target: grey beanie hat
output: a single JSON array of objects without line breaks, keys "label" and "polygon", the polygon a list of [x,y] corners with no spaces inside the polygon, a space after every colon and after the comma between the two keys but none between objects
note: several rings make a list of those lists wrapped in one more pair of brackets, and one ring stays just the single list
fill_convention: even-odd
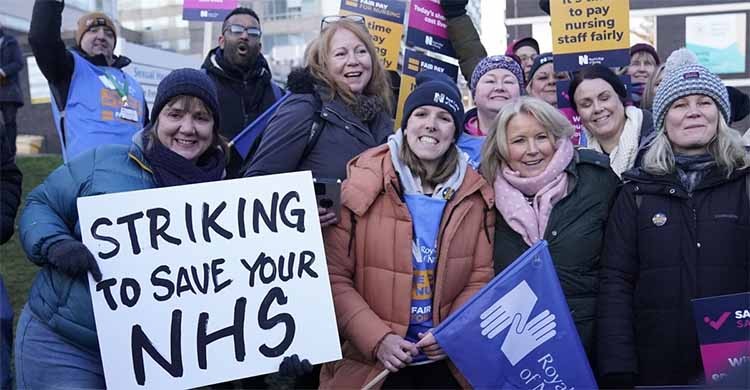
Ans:
[{"label": "grey beanie hat", "polygon": [[729,123],[731,110],[727,89],[719,77],[700,64],[686,64],[669,70],[657,89],[653,105],[654,123],[657,131],[662,129],[668,109],[674,101],[689,95],[706,95],[713,99],[725,120]]}]

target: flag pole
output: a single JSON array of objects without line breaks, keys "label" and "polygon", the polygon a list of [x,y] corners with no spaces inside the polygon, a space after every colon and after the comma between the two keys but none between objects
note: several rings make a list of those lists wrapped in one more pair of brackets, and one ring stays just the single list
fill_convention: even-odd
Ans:
[{"label": "flag pole", "polygon": [[363,390],[371,390],[375,385],[386,377],[389,373],[390,372],[386,369],[385,369],[377,375],[374,379],[365,385],[362,389]]}]

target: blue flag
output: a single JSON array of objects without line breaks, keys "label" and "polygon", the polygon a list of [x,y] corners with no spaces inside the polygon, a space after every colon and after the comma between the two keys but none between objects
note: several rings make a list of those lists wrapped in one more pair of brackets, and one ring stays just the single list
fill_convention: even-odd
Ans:
[{"label": "blue flag", "polygon": [[288,92],[282,96],[271,106],[231,140],[229,144],[241,156],[243,160],[247,158],[249,152],[255,141],[267,126],[269,120],[279,107],[291,94]]},{"label": "blue flag", "polygon": [[591,389],[597,386],[557,277],[546,241],[540,241],[524,253],[436,329],[434,334],[439,344],[474,388],[563,389]]}]

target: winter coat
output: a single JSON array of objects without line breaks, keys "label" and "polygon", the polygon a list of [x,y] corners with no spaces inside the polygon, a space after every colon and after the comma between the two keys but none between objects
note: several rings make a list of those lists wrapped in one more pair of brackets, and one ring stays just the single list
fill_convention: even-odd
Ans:
[{"label": "winter coat", "polygon": [[[392,163],[388,146],[384,145],[364,152],[348,165],[349,177],[343,184],[341,218],[337,225],[326,230],[324,239],[339,333],[343,341],[342,349],[343,359],[323,366],[321,373],[321,388],[361,388],[384,369],[375,356],[381,340],[390,332],[405,337],[409,325],[412,290],[412,218],[401,196],[401,185]],[[436,287],[433,298],[433,319],[435,327],[456,310],[491,279],[491,239],[494,228],[494,216],[490,209],[493,203],[493,191],[489,184],[472,169],[468,169],[461,187],[446,205],[439,232],[436,277]]]},{"label": "winter coat", "polygon": [[[589,150],[577,150],[572,161],[565,170],[568,176],[568,193],[553,207],[543,239],[548,241],[550,251],[561,286],[583,345],[592,364],[594,340],[594,323],[597,293],[599,288],[598,276],[605,228],[610,208],[619,180],[609,167],[609,160],[602,154]],[[529,248],[521,236],[511,228],[502,216],[498,214],[495,233],[494,252],[495,273],[500,273],[525,251]]]},{"label": "winter coat", "polygon": [[[58,271],[48,263],[48,251],[53,244],[66,239],[81,240],[80,229],[76,202],[79,197],[147,189],[157,187],[144,158],[140,142],[130,145],[104,145],[88,151],[55,170],[42,184],[30,193],[20,219],[19,230],[22,245],[29,259],[41,267],[31,287],[28,304],[33,313],[54,331],[72,343],[91,352],[98,353],[98,344],[87,274],[74,278]],[[140,140],[140,131],[133,139]]]},{"label": "winter coat", "polygon": [[466,80],[470,80],[474,70],[481,60],[487,57],[487,53],[481,41],[477,30],[468,14],[448,19],[446,21],[449,38],[458,58],[462,74]]},{"label": "winter coat", "polygon": [[598,300],[597,328],[598,364],[601,375],[629,373],[637,375],[637,384],[646,386],[700,383],[703,371],[692,308],[691,299],[750,291],[750,208],[746,178],[750,169],[735,171],[728,179],[725,172],[714,168],[708,172],[692,193],[687,193],[676,174],[655,176],[638,169],[627,172],[624,176],[625,183],[616,200],[610,215],[605,241],[601,275],[601,288]]},{"label": "winter coat", "polygon": [[271,72],[267,62],[263,55],[259,53],[254,68],[246,73],[231,65],[223,59],[221,49],[217,47],[209,52],[202,66],[213,81],[217,89],[221,123],[221,133],[227,140],[231,140],[248,125],[264,112],[279,98],[283,95],[283,90],[271,80]]},{"label": "winter coat", "polygon": [[24,68],[24,60],[18,43],[15,37],[3,33],[0,28],[0,40],[3,40],[0,44],[0,67],[5,75],[0,81],[0,103],[15,103],[19,106],[23,105],[23,96],[20,85],[19,78],[19,72]]},{"label": "winter coat", "polygon": [[0,146],[2,150],[0,156],[0,225],[0,244],[7,242],[13,235],[16,214],[20,203],[22,190],[22,174],[15,163],[15,157],[10,146],[7,142],[0,142]]},{"label": "winter coat", "polygon": [[[314,178],[345,179],[347,162],[365,150],[385,143],[389,135],[393,134],[393,120],[389,112],[381,111],[368,125],[356,117],[341,99],[327,100],[323,91],[307,70],[299,69],[290,73],[288,86],[292,94],[283,102],[270,120],[247,170],[244,176],[256,176],[306,170],[311,170]],[[320,136],[308,155],[302,156],[310,136],[313,122],[320,119],[322,123]]]}]

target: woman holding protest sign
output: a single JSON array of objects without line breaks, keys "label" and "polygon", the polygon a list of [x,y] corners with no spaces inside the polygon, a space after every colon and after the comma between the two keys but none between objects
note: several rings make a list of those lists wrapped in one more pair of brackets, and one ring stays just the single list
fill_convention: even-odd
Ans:
[{"label": "woman holding protest sign", "polygon": [[[292,71],[289,76],[288,87],[292,93],[270,120],[245,175],[254,176],[305,170],[311,170],[315,178],[346,179],[346,163],[353,157],[369,148],[383,144],[389,135],[393,134],[393,120],[391,116],[391,94],[389,78],[378,56],[362,17],[358,15],[330,16],[322,19],[320,35],[307,46],[306,53],[306,67]],[[320,222],[325,226],[335,222],[335,214],[330,210],[322,209]]]},{"label": "woman holding protest sign", "polygon": [[16,379],[19,388],[104,388],[105,384],[89,287],[88,273],[98,282],[103,278],[96,260],[81,240],[76,199],[80,197],[221,180],[225,174],[227,145],[219,134],[218,98],[213,82],[202,72],[192,69],[180,69],[172,72],[160,82],[151,115],[151,124],[133,137],[132,145],[104,145],[82,154],[57,169],[29,195],[19,225],[22,245],[30,260],[41,267],[31,289],[28,303],[21,313],[16,334],[15,355]]},{"label": "woman holding protest sign", "polygon": [[[727,90],[718,76],[697,63],[684,65],[667,71],[657,91],[653,106],[657,133],[639,168],[624,174],[625,183],[614,204],[608,224],[603,258],[597,320],[598,342],[598,362],[603,384],[618,387],[704,384],[703,372],[691,299],[749,291],[748,269],[750,262],[750,157],[743,147],[738,133],[729,127],[730,105]],[[714,318],[713,314],[700,325],[708,327]],[[707,330],[713,333],[721,325],[717,319],[714,329]]]},{"label": "woman holding protest sign", "polygon": [[591,360],[593,350],[595,301],[599,285],[598,279],[599,261],[606,222],[611,202],[618,184],[618,178],[609,167],[607,156],[590,150],[575,150],[570,139],[574,129],[567,119],[553,107],[537,98],[522,97],[502,108],[482,150],[482,173],[486,180],[494,184],[497,215],[494,246],[494,265],[496,274],[501,272],[531,246],[540,240],[547,240],[559,279],[584,347]]},{"label": "woman holding protest sign", "polygon": [[445,361],[446,357],[430,331],[465,302],[491,279],[491,239],[495,218],[488,212],[492,199],[492,189],[468,164],[468,157],[455,146],[464,114],[460,93],[454,83],[444,75],[426,71],[418,76],[416,89],[406,99],[402,129],[389,138],[388,144],[365,152],[350,162],[348,179],[343,184],[341,221],[324,236],[339,331],[343,341],[343,360],[324,365],[321,375],[321,388],[359,388],[375,379],[384,369],[390,372],[382,386],[408,388],[442,388],[459,386],[457,372]]},{"label": "woman holding protest sign", "polygon": [[624,84],[612,70],[600,64],[583,67],[575,76],[569,87],[569,94],[572,106],[580,115],[587,141],[587,147],[609,156],[611,168],[619,177],[624,172],[636,166],[653,134],[652,118],[649,112],[627,104],[627,91]]},{"label": "woman holding protest sign", "polygon": [[488,131],[495,118],[502,107],[522,95],[525,86],[523,71],[518,63],[509,56],[498,55],[488,57],[480,61],[472,74],[469,85],[476,108],[467,112],[462,133],[459,138],[458,143],[459,147],[470,156],[470,164],[475,168],[479,167],[481,157],[480,153]]}]

